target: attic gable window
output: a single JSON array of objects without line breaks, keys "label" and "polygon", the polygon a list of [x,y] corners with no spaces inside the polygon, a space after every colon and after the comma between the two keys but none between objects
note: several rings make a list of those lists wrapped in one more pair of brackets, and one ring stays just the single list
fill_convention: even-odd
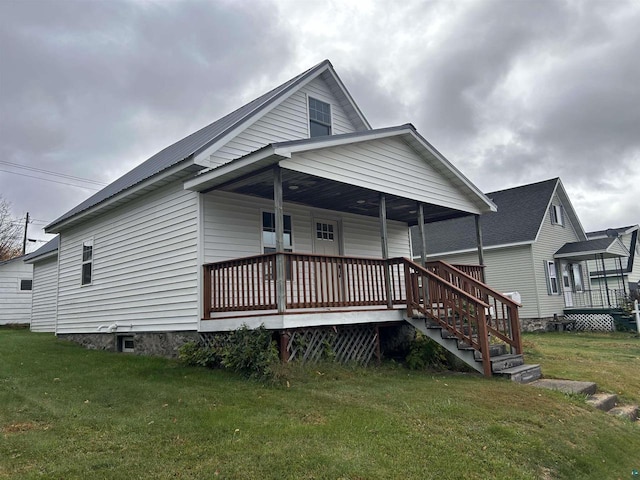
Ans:
[{"label": "attic gable window", "polygon": [[561,205],[552,205],[550,211],[551,219],[551,223],[554,224],[561,225],[559,226],[564,226],[564,220],[563,209]]},{"label": "attic gable window", "polygon": [[329,104],[310,97],[309,98],[309,114],[310,136],[311,138],[315,137],[331,135],[331,110]]}]

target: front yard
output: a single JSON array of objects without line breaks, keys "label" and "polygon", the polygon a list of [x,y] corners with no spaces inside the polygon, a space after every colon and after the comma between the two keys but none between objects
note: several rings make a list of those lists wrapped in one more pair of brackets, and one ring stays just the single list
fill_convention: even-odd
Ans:
[{"label": "front yard", "polygon": [[[266,386],[223,372],[182,366],[174,361],[84,350],[76,345],[56,340],[52,335],[0,328],[0,478],[116,478],[345,479],[574,479],[630,479],[632,468],[640,468],[640,426],[590,409],[581,398],[470,374],[413,372],[396,365],[365,369],[324,366],[289,372],[289,386]],[[525,335],[529,363],[542,363],[544,375],[597,381],[604,389],[623,392],[624,399],[639,401],[640,339],[629,336],[546,335]]]}]

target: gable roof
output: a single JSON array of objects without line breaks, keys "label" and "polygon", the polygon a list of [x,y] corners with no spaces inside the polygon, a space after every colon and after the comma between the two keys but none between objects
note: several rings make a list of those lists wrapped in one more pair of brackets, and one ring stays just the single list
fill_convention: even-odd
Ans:
[{"label": "gable roof", "polygon": [[58,235],[52,239],[35,251],[25,256],[24,261],[27,263],[33,263],[38,260],[47,257],[52,256],[52,254],[58,250],[59,246],[59,235]]},{"label": "gable roof", "polygon": [[327,59],[234,111],[160,151],[60,217],[45,227],[47,233],[56,233],[56,227],[80,213],[97,206],[109,199],[126,191],[132,187],[163,172],[188,160],[193,161],[194,156],[211,146],[231,132],[258,116],[271,106],[287,97],[303,84],[325,72],[329,72],[345,98],[344,104],[349,111],[351,120],[359,120],[359,128],[370,129],[371,127],[347,91],[328,60]]},{"label": "gable roof", "polygon": [[[489,193],[485,195],[497,205],[498,211],[481,215],[480,220],[484,248],[491,247],[534,243],[557,187],[560,183],[559,177],[548,180]],[[471,216],[430,224],[427,229],[427,254],[473,250],[477,248],[476,240],[475,219]],[[419,244],[419,231],[413,227],[412,232],[414,251]]]},{"label": "gable roof", "polygon": [[640,229],[640,225],[631,225],[633,226],[620,227],[603,230],[588,232],[586,234],[589,239],[608,237],[615,237],[631,233]]},{"label": "gable roof", "polygon": [[22,255],[20,256],[14,257],[10,259],[2,261],[0,261],[0,266],[4,265],[20,260],[25,260],[26,255]]},{"label": "gable roof", "polygon": [[606,237],[583,241],[566,243],[554,254],[554,258],[570,258],[577,261],[593,259],[596,254],[605,258],[628,257],[630,252],[628,250],[617,237]]},{"label": "gable roof", "polygon": [[[478,212],[490,212],[496,210],[496,206],[471,182],[419,134],[411,123],[402,125],[371,130],[273,143],[251,153],[199,174],[185,182],[185,188],[197,191],[206,191],[239,179],[291,158],[295,154],[328,148],[393,137],[402,138],[411,148],[460,191],[471,208]],[[404,198],[412,198],[408,193]],[[439,218],[445,216],[441,213]],[[356,183],[351,184],[356,188]]]}]

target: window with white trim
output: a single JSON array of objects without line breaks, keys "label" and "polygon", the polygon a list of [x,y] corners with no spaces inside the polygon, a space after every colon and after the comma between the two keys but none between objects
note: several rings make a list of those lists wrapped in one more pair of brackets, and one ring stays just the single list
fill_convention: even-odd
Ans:
[{"label": "window with white trim", "polygon": [[555,262],[551,261],[546,261],[546,272],[548,284],[548,293],[551,295],[555,295],[559,294],[559,288]]},{"label": "window with white trim", "polygon": [[309,97],[309,130],[311,138],[316,137],[331,135],[332,131],[331,118],[331,109],[330,104],[321,101],[311,97]]},{"label": "window with white trim", "polygon": [[563,209],[561,205],[551,205],[550,213],[551,217],[551,223],[554,224],[564,226],[564,214]]},{"label": "window with white trim", "polygon": [[[262,212],[262,235],[263,253],[271,253],[276,252],[276,239],[275,216],[274,212]],[[283,248],[285,252],[293,252],[292,239],[292,230],[291,215],[283,215],[284,236],[283,237]]]},{"label": "window with white trim", "polygon": [[83,242],[82,256],[81,277],[81,285],[89,285],[92,283],[93,247],[93,240],[87,240]]}]

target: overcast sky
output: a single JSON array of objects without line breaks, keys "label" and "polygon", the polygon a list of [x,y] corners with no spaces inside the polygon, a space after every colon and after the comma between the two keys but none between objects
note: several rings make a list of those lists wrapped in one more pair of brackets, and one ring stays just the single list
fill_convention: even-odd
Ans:
[{"label": "overcast sky", "polygon": [[[44,174],[33,168],[108,183],[168,145],[220,117],[328,57],[374,129],[409,122],[485,193],[560,176],[586,231],[640,223],[640,1],[559,1],[345,1],[232,1],[0,0],[0,194],[12,204],[15,217],[31,214],[30,238],[46,238],[41,228],[95,192],[98,185]],[[32,178],[53,179],[82,188]]]}]

